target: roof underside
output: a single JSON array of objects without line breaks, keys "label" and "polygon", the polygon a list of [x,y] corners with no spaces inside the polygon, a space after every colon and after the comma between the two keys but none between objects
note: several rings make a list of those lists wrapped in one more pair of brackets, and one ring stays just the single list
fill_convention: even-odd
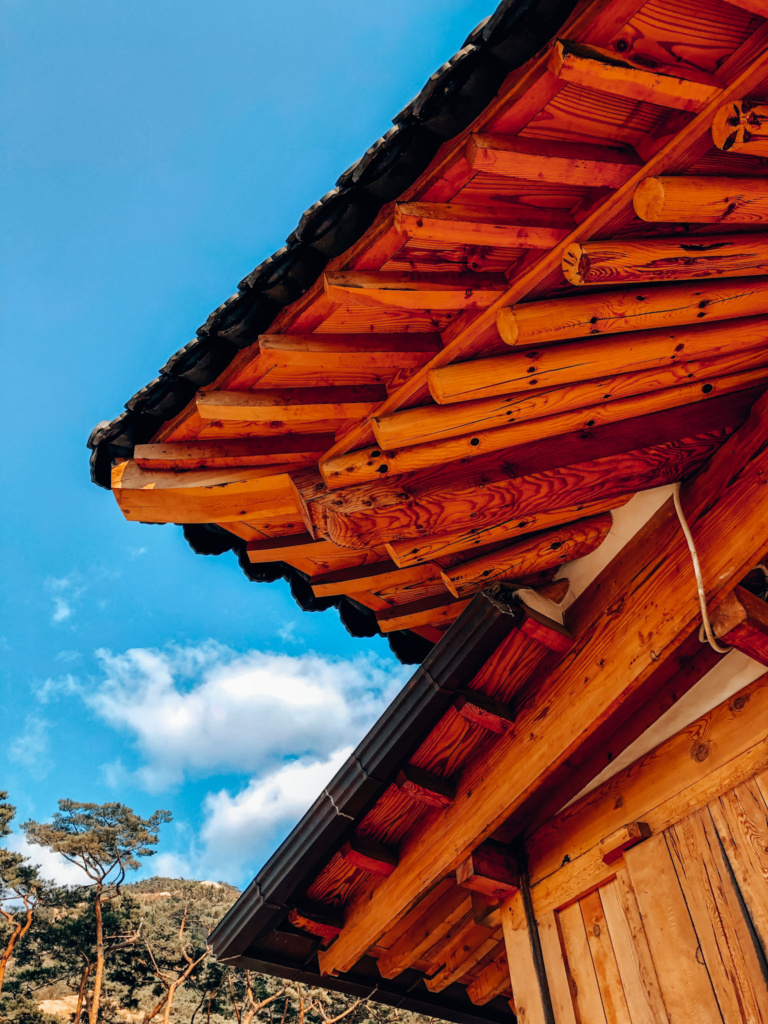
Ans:
[{"label": "roof underside", "polygon": [[[559,630],[537,631],[476,596],[491,584],[525,584],[562,599],[560,566],[593,551],[611,530],[611,513],[641,491],[687,478],[699,470],[743,422],[768,383],[768,206],[766,198],[768,30],[759,0],[581,0],[502,5],[329,196],[305,214],[286,247],[251,274],[153,383],[128,402],[128,413],[92,434],[94,479],[111,489],[129,520],[182,523],[193,548],[207,554],[233,548],[252,579],[287,577],[304,607],[336,605],[356,635],[388,634],[404,660],[419,660],[437,643],[413,681],[215,934],[219,955],[315,981],[337,919],[375,903],[376,874],[341,850],[350,833],[391,851],[407,843],[426,814],[391,774],[406,764],[448,787],[493,748],[487,717],[524,698],[562,652]],[[503,938],[448,874],[409,911],[393,906],[391,922],[330,984],[459,1021],[511,1019]],[[403,931],[439,911],[443,925],[402,956]],[[473,690],[477,713],[457,711],[454,689]]]},{"label": "roof underside", "polygon": [[[741,318],[743,343],[733,352],[730,318],[767,313],[763,236],[743,247],[764,217],[750,190],[759,194],[765,158],[739,127],[712,141],[712,118],[760,31],[762,18],[722,0],[705,0],[689,18],[683,0],[590,0],[572,10],[570,1],[504,4],[397,119],[396,128],[341,179],[341,186],[305,215],[286,248],[255,270],[154,382],[129,401],[127,414],[92,435],[94,477],[110,484],[127,519],[182,523],[194,549],[208,554],[234,548],[251,579],[289,578],[297,601],[308,610],[338,604],[344,623],[356,635],[388,634],[403,660],[420,661],[481,588],[496,580],[544,584],[566,563],[600,545],[610,526],[609,513],[637,491],[694,473],[741,421],[764,382],[762,321]],[[665,198],[669,173],[682,190]],[[734,201],[728,183],[736,174],[741,185]]]}]

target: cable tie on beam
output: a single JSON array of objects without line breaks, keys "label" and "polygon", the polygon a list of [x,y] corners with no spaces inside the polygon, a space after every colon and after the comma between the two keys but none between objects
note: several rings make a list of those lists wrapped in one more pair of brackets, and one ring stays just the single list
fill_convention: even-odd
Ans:
[{"label": "cable tie on beam", "polygon": [[715,637],[708,614],[706,596],[700,564],[694,540],[681,505],[680,494],[680,482],[676,482],[673,492],[674,506],[690,552],[695,575],[702,619],[700,630],[700,641],[709,643],[713,650],[721,654],[726,654],[732,649],[728,646],[720,644]]}]

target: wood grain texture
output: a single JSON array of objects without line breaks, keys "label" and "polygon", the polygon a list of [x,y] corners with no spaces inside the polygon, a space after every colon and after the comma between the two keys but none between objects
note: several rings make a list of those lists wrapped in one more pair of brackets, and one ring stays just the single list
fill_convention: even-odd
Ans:
[{"label": "wood grain texture", "polygon": [[565,278],[573,285],[637,283],[760,275],[768,273],[768,236],[760,234],[730,234],[687,238],[674,237],[642,240],[614,240],[571,245],[564,251],[562,265]]},{"label": "wood grain texture", "polygon": [[[640,331],[616,338],[587,339],[452,365],[433,370],[429,376],[431,395],[440,404],[465,401],[499,395],[519,394],[518,403],[526,401],[521,392],[527,392],[531,402],[531,392],[577,385],[575,393],[583,395],[603,386],[595,380],[611,377],[605,388],[611,394],[611,386],[621,387],[624,374],[645,370],[664,370],[696,360],[711,360],[734,357],[734,347],[742,354],[762,348],[768,339],[768,318],[760,316],[721,323]],[[390,446],[396,438],[384,431],[379,420],[380,437]],[[507,421],[526,412],[507,405]],[[596,297],[589,296],[587,305],[592,307]],[[623,292],[608,293],[620,297]]]},{"label": "wood grain texture", "polygon": [[395,210],[395,226],[409,238],[457,245],[500,246],[530,248],[548,248],[564,239],[574,224],[569,215],[532,210],[527,213],[510,214],[509,208],[501,204],[490,206],[418,203],[398,203]]},{"label": "wood grain texture", "polygon": [[333,301],[351,301],[367,305],[381,305],[410,310],[431,310],[482,309],[490,305],[506,290],[507,282],[503,275],[480,273],[445,273],[340,271],[325,274],[326,295]]},{"label": "wood grain texture", "polygon": [[565,958],[556,913],[552,911],[537,918],[537,923],[547,981],[556,1024],[577,1024],[570,987]]},{"label": "wood grain texture", "polygon": [[402,541],[395,541],[385,547],[395,564],[403,567],[433,560],[486,545],[507,542],[536,531],[618,508],[626,502],[627,497],[609,498],[573,508],[540,513],[521,519],[515,519],[487,529],[472,527],[452,533]]},{"label": "wood grain texture", "polygon": [[472,1004],[481,1006],[486,1004],[498,996],[511,991],[511,985],[509,968],[507,960],[506,948],[502,943],[502,947],[494,959],[472,983],[467,986],[467,994]]},{"label": "wood grain texture", "polygon": [[437,626],[451,624],[468,606],[471,599],[457,600],[446,592],[445,597],[441,594],[409,603],[400,604],[389,610],[377,612],[377,621],[381,630],[385,633],[397,630],[408,629],[423,625]]},{"label": "wood grain texture", "polygon": [[375,385],[252,390],[248,391],[213,391],[200,393],[197,397],[197,411],[204,420],[229,421],[240,423],[267,423],[274,432],[279,432],[281,423],[303,428],[309,425],[323,425],[366,416],[386,395],[385,389]]},{"label": "wood grain texture", "polygon": [[627,867],[638,904],[670,1023],[674,1024],[696,1020],[698,1024],[720,1024],[723,1020],[707,969],[699,949],[699,942],[663,835],[659,835],[626,854]]},{"label": "wood grain texture", "polygon": [[747,758],[745,767],[739,763],[739,756],[762,744],[766,733],[759,723],[768,705],[768,679],[762,677],[725,703],[720,705],[568,807],[539,829],[528,841],[532,884],[537,883],[560,869],[566,856],[572,863],[630,820],[646,821],[655,833],[743,780],[746,776],[737,777],[739,772],[754,773],[751,759]]},{"label": "wood grain texture", "polygon": [[601,900],[600,890],[596,890],[583,898],[580,903],[588,943],[597,979],[606,1019],[610,1024],[633,1024],[630,1013],[627,996],[624,990],[611,935]]},{"label": "wood grain texture", "polygon": [[688,816],[667,830],[667,844],[717,998],[724,1020],[760,1022],[768,1008],[768,990],[740,903],[739,896],[708,810],[704,808]]},{"label": "wood grain texture", "polygon": [[768,604],[742,587],[738,587],[714,611],[711,621],[716,636],[725,644],[739,650],[768,667]]},{"label": "wood grain texture", "polygon": [[756,933],[764,949],[768,943],[768,813],[759,783],[751,779],[722,794],[710,803],[709,809],[727,858]]},{"label": "wood grain texture", "polygon": [[193,470],[183,473],[161,470],[144,470],[131,459],[114,466],[112,474],[112,490],[124,516],[129,520],[159,523],[191,523],[249,521],[294,518],[296,531],[309,528],[309,520],[304,503],[289,474],[276,466],[251,467],[211,470]]},{"label": "wood grain texture", "polygon": [[736,100],[721,107],[713,119],[712,130],[713,143],[720,149],[732,153],[744,153],[752,156],[763,157],[768,156],[768,106],[745,100]]},{"label": "wood grain texture", "polygon": [[583,1023],[608,1024],[587,937],[586,928],[580,904],[576,902],[558,914],[558,921],[566,962],[566,967],[578,1020]]},{"label": "wood grain texture", "polygon": [[609,512],[604,514],[565,525],[555,530],[533,535],[490,554],[462,563],[441,573],[445,586],[457,598],[466,597],[497,581],[521,579],[535,571],[554,567],[584,556],[598,547],[610,531],[613,520]]},{"label": "wood grain texture", "polygon": [[595,500],[596,492],[605,500],[679,480],[694,472],[715,453],[725,439],[722,433],[653,446],[635,451],[506,480],[490,480],[480,490],[470,477],[465,488],[428,488],[412,496],[405,490],[400,492],[407,500],[383,504],[372,513],[352,508],[349,513],[328,509],[328,536],[341,546],[366,547],[373,543],[390,543],[415,537],[478,527],[493,527],[507,521],[511,513],[522,518]]},{"label": "wood grain texture", "polygon": [[636,101],[693,112],[721,92],[721,85],[712,75],[691,69],[683,76],[667,67],[648,68],[632,62],[613,51],[557,40],[551,52],[548,68],[560,78],[570,83],[613,95],[623,96]]},{"label": "wood grain texture", "polygon": [[612,399],[595,405],[490,429],[479,429],[463,436],[392,450],[367,449],[321,462],[320,467],[329,488],[339,488],[460,462],[466,465],[472,460],[492,452],[513,452],[532,442],[620,422],[713,399],[719,396],[768,384],[768,352],[754,351],[754,360],[765,364],[753,369],[708,378],[625,398]]},{"label": "wood grain texture", "polygon": [[409,916],[409,927],[378,960],[377,966],[382,977],[392,979],[407,969],[461,922],[465,920],[470,906],[469,894],[454,885],[452,879],[451,884],[447,886],[445,894],[435,899],[426,898]]},{"label": "wood grain texture", "polygon": [[768,224],[768,197],[762,180],[750,178],[680,177],[659,176],[646,178],[637,185],[633,198],[634,211],[641,220],[652,222],[728,223],[733,224]]},{"label": "wood grain texture", "polygon": [[615,955],[621,982],[631,1014],[632,1024],[669,1024],[669,1020],[661,993],[655,968],[635,896],[626,868],[622,867],[617,873],[616,879],[601,887],[599,894]]},{"label": "wood grain texture", "polygon": [[694,286],[687,284],[655,284],[639,293],[637,288],[539,301],[503,308],[498,312],[497,325],[502,339],[511,346],[533,346],[587,336],[620,333],[628,331],[667,328],[683,325],[724,320],[739,316],[762,315],[768,313],[768,278],[755,277],[744,280],[738,279],[699,283]]},{"label": "wood grain texture", "polygon": [[518,137],[482,135],[472,135],[467,148],[467,158],[473,170],[519,178],[536,178],[546,182],[591,187],[605,186],[615,188],[625,183],[642,165],[636,154],[607,147],[534,140]]},{"label": "wood grain texture", "polygon": [[335,436],[331,433],[280,435],[243,439],[230,439],[215,441],[182,441],[135,445],[134,458],[138,466],[145,469],[187,470],[221,468],[231,466],[258,466],[278,463],[301,467],[315,464],[319,458],[333,443]]},{"label": "wood grain texture", "polygon": [[[456,802],[433,821],[413,830],[401,847],[399,868],[376,888],[376,899],[349,905],[344,930],[322,959],[323,970],[348,968],[421,893],[464,858],[462,854],[523,809],[527,794],[534,793],[606,722],[619,712],[623,703],[652,677],[657,664],[684,642],[698,613],[697,593],[678,586],[682,571],[689,570],[690,556],[670,500],[640,531],[574,603],[567,620],[577,642],[540,687],[536,707],[521,709],[514,729],[491,746],[481,766],[466,768],[457,787]],[[720,449],[702,473],[683,491],[682,501],[696,542],[712,602],[720,601],[731,590],[768,547],[761,500],[768,463],[768,402],[760,399],[747,423]],[[741,526],[737,538],[727,527],[736,515]],[[665,590],[675,595],[675,602],[659,602],[658,595]],[[426,863],[422,853],[427,844],[433,854]],[[647,842],[625,856],[640,855]],[[636,813],[631,820],[649,820]]]},{"label": "wood grain texture", "polygon": [[540,988],[533,957],[530,937],[526,923],[521,894],[517,893],[502,905],[503,932],[510,974],[516,1016],[519,1024],[547,1024]]}]

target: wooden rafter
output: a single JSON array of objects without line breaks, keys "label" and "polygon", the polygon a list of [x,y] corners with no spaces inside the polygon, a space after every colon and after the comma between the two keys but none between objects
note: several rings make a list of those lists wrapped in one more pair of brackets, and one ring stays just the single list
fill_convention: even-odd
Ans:
[{"label": "wooden rafter", "polygon": [[[672,653],[687,634],[699,606],[695,585],[683,589],[678,581],[692,575],[689,552],[670,501],[625,548],[618,564],[609,565],[573,608],[570,621],[578,642],[540,689],[537,706],[522,709],[514,732],[503,737],[478,769],[464,772],[455,805],[445,810],[438,821],[415,829],[401,849],[399,867],[377,890],[374,901],[367,893],[364,906],[354,903],[348,909],[345,927],[331,949],[319,956],[323,971],[347,970],[378,937],[393,908],[407,908],[432,881],[461,861],[462,853],[520,808],[527,791],[555,770],[568,753],[588,740],[590,732],[651,677],[657,662]],[[720,602],[768,547],[768,536],[761,507],[762,477],[768,470],[768,399],[758,402],[749,420],[715,456],[705,470],[685,489],[684,506],[696,539],[706,579],[711,581],[708,599]],[[665,587],[674,593],[674,600],[659,602],[658,595]],[[421,852],[427,844],[435,852],[426,865]],[[740,531],[729,531],[728,524],[734,516],[739,518]],[[540,706],[548,706],[548,715],[540,717]],[[632,601],[625,599],[628,586],[632,591]],[[623,613],[616,612],[623,594]]]}]

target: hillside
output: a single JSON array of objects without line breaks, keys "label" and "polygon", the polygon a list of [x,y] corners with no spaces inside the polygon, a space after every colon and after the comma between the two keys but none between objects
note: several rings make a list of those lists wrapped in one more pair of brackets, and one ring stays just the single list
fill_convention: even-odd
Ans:
[{"label": "hillside", "polygon": [[[99,1024],[256,1024],[332,1024],[343,1019],[352,1024],[396,1024],[421,1024],[426,1018],[300,986],[285,986],[277,979],[243,972],[212,961],[206,949],[207,934],[240,894],[236,888],[223,883],[159,877],[124,885],[106,909],[107,963]],[[94,956],[93,904],[90,886],[56,890],[55,898],[38,911],[33,925],[9,967],[0,1007],[0,1022],[11,1024],[84,1024],[88,1019],[88,979]],[[168,1008],[168,994],[173,985],[172,1003]]]}]

